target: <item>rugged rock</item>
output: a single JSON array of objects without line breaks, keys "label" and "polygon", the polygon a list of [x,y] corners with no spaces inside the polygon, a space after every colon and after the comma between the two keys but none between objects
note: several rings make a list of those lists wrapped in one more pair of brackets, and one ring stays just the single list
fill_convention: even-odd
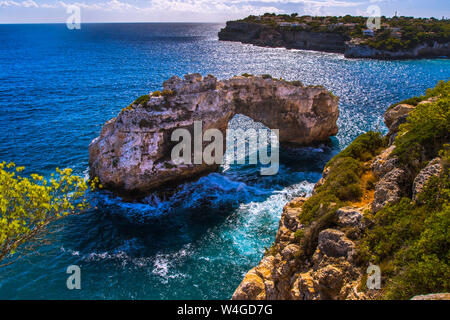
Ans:
[{"label": "rugged rock", "polygon": [[374,174],[377,178],[381,178],[387,173],[391,171],[397,167],[398,165],[398,158],[390,156],[395,148],[394,144],[388,148],[384,150],[376,157],[372,163],[371,167]]},{"label": "rugged rock", "polygon": [[338,224],[343,227],[350,227],[361,228],[363,227],[362,222],[362,216],[361,212],[351,207],[345,207],[338,209],[336,212],[338,219]]},{"label": "rugged rock", "polygon": [[405,193],[404,189],[404,185],[407,180],[408,173],[404,169],[398,168],[394,168],[394,169],[385,174],[378,182],[375,187],[374,199],[372,203],[372,211],[377,212],[383,208],[388,204],[394,203],[398,201]]},{"label": "rugged rock", "polygon": [[392,126],[392,125],[399,121],[400,119],[404,119],[415,107],[411,105],[405,104],[399,104],[387,110],[384,115],[384,121],[386,125],[390,130]]},{"label": "rugged rock", "polygon": [[417,176],[415,178],[413,184],[413,199],[416,200],[418,195],[422,191],[424,187],[431,177],[435,176],[439,176],[443,171],[443,167],[442,162],[440,158],[436,158],[429,162],[429,163],[425,168],[421,170]]},{"label": "rugged rock", "polygon": [[219,40],[230,41],[238,41],[244,43],[248,43],[259,46],[276,47],[284,47],[292,49],[299,49],[343,53],[345,49],[345,42],[348,38],[338,33],[316,32],[298,30],[294,30],[290,28],[279,27],[275,28],[271,26],[255,23],[236,21],[229,21],[223,29],[218,33]]},{"label": "rugged rock", "polygon": [[177,183],[217,169],[218,164],[174,164],[171,159],[171,149],[177,142],[171,142],[171,134],[175,129],[184,128],[192,132],[195,120],[202,121],[202,130],[213,128],[220,130],[225,135],[229,120],[236,114],[244,114],[272,129],[279,129],[280,143],[289,143],[303,145],[326,140],[337,133],[338,99],[322,87],[305,87],[270,78],[237,76],[227,80],[219,81],[213,76],[203,77],[199,74],[191,74],[182,79],[174,77],[163,83],[163,95],[152,94],[126,108],[103,126],[99,137],[93,140],[89,147],[90,177],[97,177],[106,188],[114,191],[123,196],[138,197],[162,185]]},{"label": "rugged rock", "polygon": [[392,145],[397,134],[399,129],[400,125],[406,122],[407,115],[416,107],[406,104],[399,104],[387,110],[384,115],[384,121],[389,130],[388,135],[390,145]]},{"label": "rugged rock", "polygon": [[327,229],[319,232],[318,243],[318,249],[321,253],[331,257],[339,258],[340,257],[350,258],[353,254],[355,248],[354,243],[345,237],[344,233],[338,230],[332,229]]},{"label": "rugged rock", "polygon": [[450,43],[441,43],[435,42],[431,44],[425,43],[420,44],[413,48],[408,50],[390,51],[377,49],[369,46],[350,41],[346,42],[344,56],[350,58],[362,58],[385,59],[408,59],[429,57],[448,56],[450,55]]},{"label": "rugged rock", "polygon": [[429,57],[444,56],[450,56],[450,43],[423,43],[418,45],[414,48],[407,50],[391,51],[381,50],[359,43],[360,41],[354,41],[348,37],[339,33],[327,32],[317,32],[279,26],[273,26],[257,23],[238,21],[228,21],[225,28],[220,31],[218,35],[220,40],[229,41],[238,41],[243,43],[247,43],[259,46],[276,47],[283,47],[291,49],[299,49],[341,53],[348,58],[400,59],[405,59]]},{"label": "rugged rock", "polygon": [[[259,281],[266,284],[265,295],[252,294],[245,278],[234,295],[247,291],[246,298],[251,299],[306,299],[310,300],[331,299],[376,299],[384,297],[383,290],[367,288],[367,251],[363,239],[379,221],[374,214],[389,204],[395,203],[402,197],[408,197],[415,200],[431,177],[441,174],[443,169],[442,159],[425,154],[419,155],[418,164],[428,160],[429,164],[416,175],[416,167],[400,161],[393,153],[396,147],[392,143],[379,153],[374,159],[360,162],[364,167],[364,172],[359,174],[363,194],[361,198],[346,202],[344,207],[336,207],[337,203],[331,202],[323,212],[324,204],[328,203],[327,195],[314,198],[308,205],[308,215],[312,206],[315,214],[312,222],[302,225],[301,220],[304,203],[308,198],[298,198],[293,200],[284,207],[275,241],[262,260],[270,259],[272,271],[260,276]],[[387,111],[385,117],[386,123],[391,130],[401,119],[405,120],[407,115],[414,106],[400,105]],[[324,169],[321,179],[316,183],[314,190],[323,185],[326,180],[334,177],[333,166],[329,166]],[[449,293],[415,296],[413,299],[449,299]],[[435,98],[431,98],[421,103],[432,103]],[[268,292],[268,284],[270,284],[270,296]],[[316,199],[324,200],[317,204]],[[331,186],[336,181],[330,181]],[[359,248],[364,250],[358,253]]]},{"label": "rugged rock", "polygon": [[[249,271],[233,295],[232,299],[274,299],[295,300],[304,299],[308,300],[331,299],[364,299],[365,295],[357,290],[358,284],[361,277],[361,272],[353,263],[355,252],[355,244],[345,236],[342,231],[334,229],[327,229],[320,232],[316,251],[309,262],[299,259],[301,249],[296,240],[295,231],[305,228],[298,219],[302,212],[301,208],[306,198],[299,197],[293,200],[285,206],[282,213],[274,246],[268,250],[258,266]],[[357,211],[349,208],[343,208],[341,214],[346,226],[351,225],[360,225]]]}]

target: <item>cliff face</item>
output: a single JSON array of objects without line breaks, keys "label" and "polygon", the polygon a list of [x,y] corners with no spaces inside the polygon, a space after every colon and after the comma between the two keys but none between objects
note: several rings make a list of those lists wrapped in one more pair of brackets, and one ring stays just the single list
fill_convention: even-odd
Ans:
[{"label": "cliff face", "polygon": [[244,114],[272,129],[279,129],[279,142],[303,145],[326,140],[337,133],[338,99],[322,87],[304,87],[299,84],[265,77],[243,76],[234,77],[228,80],[219,81],[213,76],[202,77],[198,74],[191,74],[182,79],[173,77],[163,83],[163,95],[147,95],[140,98],[103,126],[100,136],[93,140],[89,147],[90,177],[98,177],[103,186],[121,195],[132,197],[144,195],[149,191],[165,184],[174,184],[217,169],[218,164],[174,164],[171,158],[171,151],[176,142],[171,141],[172,131],[183,127],[192,133],[195,121],[201,121],[203,132],[210,128],[218,129],[224,134],[230,119],[236,114]]},{"label": "cliff face", "polygon": [[349,37],[336,33],[318,32],[295,30],[289,28],[275,27],[262,24],[237,21],[229,21],[223,29],[218,34],[219,40],[234,41],[251,44],[259,46],[276,47],[283,47],[291,49],[299,49],[329,52],[344,53],[344,57],[351,58],[395,59],[407,59],[429,57],[450,56],[450,43],[440,43],[434,42],[433,44],[423,43],[410,50],[393,51],[379,50],[366,45],[353,42]]},{"label": "cliff face", "polygon": [[284,47],[292,49],[300,49],[342,53],[345,51],[345,41],[349,39],[337,33],[333,33],[301,31],[297,31],[286,28],[275,28],[260,24],[235,21],[229,21],[224,29],[219,32],[219,40],[236,41],[253,44],[258,46],[279,47]]},{"label": "cliff face", "polygon": [[[448,128],[450,81],[437,97],[428,97],[416,106],[402,103],[388,109],[385,114],[385,122],[389,129],[387,136],[383,138],[378,134],[368,133],[361,136],[328,163],[310,198],[296,198],[285,206],[282,213],[275,241],[257,266],[248,272],[234,293],[231,299],[304,299],[308,300],[329,299],[371,299],[379,297],[410,298],[415,295],[450,290],[447,274],[448,270],[448,228],[450,223],[448,170],[449,166],[448,145]],[[368,262],[382,265],[382,290],[368,289],[366,285]],[[419,122],[402,131],[398,140],[399,126],[406,122],[409,114],[418,107],[414,119]],[[430,133],[429,141],[440,141],[431,148],[429,142],[419,142],[426,131]],[[435,115],[442,118],[440,124],[448,127],[437,133],[440,125],[430,119]],[[427,187],[432,180],[433,186]]]},{"label": "cliff face", "polygon": [[450,43],[446,43],[442,44],[435,42],[431,45],[427,43],[421,44],[410,50],[390,51],[384,50],[380,50],[370,47],[366,45],[355,44],[350,42],[346,42],[344,56],[350,58],[364,58],[387,59],[408,59],[428,57],[450,56]]}]

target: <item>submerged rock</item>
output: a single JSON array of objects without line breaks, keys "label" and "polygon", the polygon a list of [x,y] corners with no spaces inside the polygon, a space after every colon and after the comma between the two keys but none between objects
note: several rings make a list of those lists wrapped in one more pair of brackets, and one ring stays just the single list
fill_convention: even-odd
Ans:
[{"label": "submerged rock", "polygon": [[189,74],[183,78],[173,77],[163,83],[163,91],[144,96],[140,98],[104,125],[99,136],[90,143],[89,150],[90,177],[98,177],[103,186],[121,195],[134,198],[145,195],[149,191],[164,185],[178,183],[215,170],[220,164],[174,164],[171,158],[171,149],[178,143],[171,141],[172,132],[176,129],[183,128],[192,133],[195,121],[202,121],[202,133],[211,128],[218,129],[225,135],[229,120],[236,114],[244,114],[272,129],[279,129],[279,137],[280,143],[303,145],[326,140],[337,133],[338,98],[322,87],[318,86],[305,87],[301,85],[268,77],[240,76],[221,81],[210,75],[204,78],[199,74]]}]

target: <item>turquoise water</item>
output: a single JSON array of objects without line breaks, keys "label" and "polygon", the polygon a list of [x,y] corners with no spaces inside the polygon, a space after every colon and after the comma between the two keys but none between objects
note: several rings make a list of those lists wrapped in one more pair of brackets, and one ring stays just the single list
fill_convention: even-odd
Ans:
[{"label": "turquoise water", "polygon": [[[194,72],[213,74],[222,79],[246,72],[256,74],[267,73],[290,80],[300,80],[306,84],[323,84],[340,98],[339,134],[327,145],[282,151],[279,175],[262,177],[255,166],[232,166],[182,186],[171,198],[162,199],[150,194],[141,204],[125,203],[106,192],[92,194],[93,209],[82,215],[68,218],[54,226],[51,244],[40,247],[38,255],[26,258],[0,270],[0,299],[80,299],[229,299],[247,270],[256,264],[274,239],[280,214],[285,203],[294,197],[310,192],[327,160],[359,134],[371,129],[385,131],[381,116],[390,103],[421,93],[441,80],[450,78],[450,61],[442,59],[393,61],[349,60],[338,54],[333,54],[257,47],[217,40],[217,31],[223,26],[214,24],[83,24],[80,31],[68,31],[64,25],[0,25],[0,160],[11,161],[27,167],[27,171],[48,175],[56,167],[72,167],[78,175],[86,175],[88,164],[88,143],[98,135],[103,123],[114,116],[138,96],[160,88],[162,82],[171,76]],[[82,290],[67,290],[65,269],[72,264],[80,265],[82,272]],[[238,116],[232,120],[232,126],[254,126],[250,119]]]}]

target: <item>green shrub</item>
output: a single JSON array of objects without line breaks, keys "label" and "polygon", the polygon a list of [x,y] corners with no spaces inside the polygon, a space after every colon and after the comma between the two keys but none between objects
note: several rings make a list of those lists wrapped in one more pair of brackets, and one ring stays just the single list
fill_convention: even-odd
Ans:
[{"label": "green shrub", "polygon": [[366,133],[359,136],[346,148],[337,155],[331,159],[326,166],[327,167],[331,165],[336,161],[341,158],[350,157],[364,162],[369,160],[379,152],[385,145],[385,143],[381,133],[377,132],[370,131]]},{"label": "green shrub", "polygon": [[241,75],[244,77],[252,77],[253,75],[252,74],[244,73]]},{"label": "green shrub", "polygon": [[272,79],[272,76],[269,74],[263,74],[261,77],[264,79]]},{"label": "green shrub", "polygon": [[361,178],[364,172],[364,161],[370,160],[378,153],[383,144],[383,140],[380,133],[369,132],[360,136],[350,145],[333,158],[327,165],[328,171],[326,178],[323,184],[317,187],[314,194],[303,203],[301,212],[298,218],[301,223],[307,226],[303,231],[300,241],[303,255],[310,255],[317,241],[317,237],[320,231],[333,225],[336,220],[336,209],[342,207],[349,201],[359,201],[363,193]]},{"label": "green shrub", "polygon": [[161,93],[158,89],[156,92],[155,90],[152,94],[152,97],[157,97],[161,96]]},{"label": "green shrub", "polygon": [[162,96],[167,97],[175,96],[176,93],[172,90],[164,89],[161,93]]},{"label": "green shrub", "polygon": [[303,229],[299,229],[294,232],[294,237],[295,241],[299,241],[303,238],[304,234],[304,230]]},{"label": "green shrub", "polygon": [[143,105],[147,104],[148,100],[149,102],[150,96],[148,95],[143,95],[141,96],[132,103],[135,104],[139,104]]},{"label": "green shrub", "polygon": [[438,151],[442,148],[443,144],[449,140],[450,136],[450,81],[445,82],[441,82],[433,89],[427,91],[426,98],[437,95],[440,97],[435,102],[418,105],[415,109],[410,112],[405,123],[400,126],[395,142],[396,147],[393,153],[393,155],[398,157],[406,165],[413,169],[417,170],[422,162],[423,154],[428,158],[436,156]]},{"label": "green shrub", "polygon": [[290,84],[291,84],[298,87],[303,87],[303,83],[301,81],[295,80],[293,81],[291,81]]},{"label": "green shrub", "polygon": [[370,261],[380,265],[384,279],[390,279],[384,285],[384,297],[391,299],[408,299],[415,295],[436,292],[449,292],[450,288],[449,268],[450,228],[450,183],[448,157],[450,153],[448,149],[441,152],[444,162],[445,171],[441,176],[431,178],[422,192],[419,196],[419,201],[413,202],[408,198],[404,198],[396,204],[387,206],[374,215],[374,227],[367,231],[359,247],[361,255],[366,262]]}]

